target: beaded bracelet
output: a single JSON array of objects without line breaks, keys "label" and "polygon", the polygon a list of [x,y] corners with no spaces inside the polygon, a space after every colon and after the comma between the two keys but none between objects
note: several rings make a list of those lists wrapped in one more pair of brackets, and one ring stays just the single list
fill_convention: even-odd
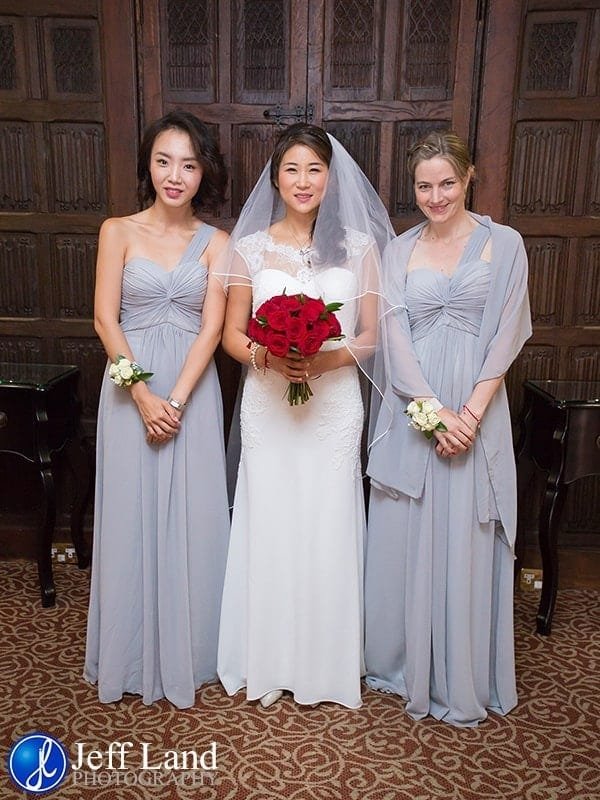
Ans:
[{"label": "beaded bracelet", "polygon": [[258,343],[252,340],[248,345],[250,352],[250,363],[253,368],[256,372],[261,372],[265,375],[266,370],[270,368],[268,361],[268,351],[265,347],[265,359],[263,368],[259,367],[256,360],[256,354],[259,348],[263,346]]},{"label": "beaded bracelet", "polygon": [[260,345],[256,342],[252,342],[250,346],[250,363],[254,370],[259,372],[260,370],[256,362],[256,353]]}]

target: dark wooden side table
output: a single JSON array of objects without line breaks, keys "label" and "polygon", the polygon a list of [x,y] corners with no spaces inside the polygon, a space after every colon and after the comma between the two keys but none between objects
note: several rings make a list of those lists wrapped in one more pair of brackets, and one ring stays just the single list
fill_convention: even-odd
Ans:
[{"label": "dark wooden side table", "polygon": [[0,362],[0,409],[5,415],[5,425],[0,428],[0,455],[13,454],[27,460],[39,471],[43,492],[43,510],[37,545],[38,554],[37,558],[42,604],[45,608],[54,605],[56,595],[52,571],[51,552],[56,515],[56,498],[52,456],[63,450],[74,478],[75,489],[70,518],[71,533],[80,569],[86,567],[90,561],[90,552],[83,535],[83,520],[85,505],[90,486],[91,471],[79,429],[80,406],[77,395],[79,369],[74,366],[39,364],[12,364]]},{"label": "dark wooden side table", "polygon": [[524,382],[525,402],[517,453],[520,493],[521,498],[526,479],[526,471],[522,456],[527,456],[537,467],[548,472],[544,497],[540,511],[538,531],[543,573],[542,591],[537,617],[537,632],[546,635],[550,634],[558,584],[558,571],[557,536],[568,485],[583,477],[600,474],[600,381],[544,381],[528,380]]}]

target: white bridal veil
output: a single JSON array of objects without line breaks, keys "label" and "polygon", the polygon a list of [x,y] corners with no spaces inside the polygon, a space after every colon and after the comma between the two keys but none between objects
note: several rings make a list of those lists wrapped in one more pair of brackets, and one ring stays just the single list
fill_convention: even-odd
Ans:
[{"label": "white bridal veil", "polygon": [[[327,184],[316,219],[310,246],[303,250],[274,246],[269,235],[270,226],[285,216],[285,207],[270,177],[271,161],[267,163],[240,214],[218,272],[226,289],[236,285],[251,285],[260,269],[277,269],[297,275],[299,270],[298,252],[303,256],[299,269],[310,270],[313,285],[318,286],[326,272],[332,269],[349,270],[354,276],[355,297],[342,299],[356,301],[357,313],[356,337],[348,336],[342,341],[356,359],[361,372],[365,409],[369,408],[371,395],[382,398],[384,387],[382,374],[375,381],[375,363],[381,364],[381,359],[376,357],[383,347],[382,318],[386,309],[381,280],[381,258],[384,248],[395,235],[384,205],[369,181],[352,157],[334,137],[327,134],[332,149]],[[370,315],[368,326],[377,332],[373,340],[358,347],[354,342],[364,326],[364,313]],[[291,146],[305,142],[289,141]]]}]

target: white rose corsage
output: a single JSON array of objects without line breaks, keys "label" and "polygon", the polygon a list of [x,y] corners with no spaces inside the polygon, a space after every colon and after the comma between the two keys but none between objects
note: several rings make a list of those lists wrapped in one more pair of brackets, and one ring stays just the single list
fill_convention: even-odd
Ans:
[{"label": "white rose corsage", "polygon": [[124,387],[128,387],[137,382],[142,381],[147,381],[152,377],[153,373],[149,372],[145,372],[141,366],[135,362],[131,361],[122,355],[118,355],[115,362],[111,363],[109,370],[109,377],[117,386]]},{"label": "white rose corsage", "polygon": [[431,439],[433,435],[433,430],[446,431],[447,429],[432,405],[428,400],[414,400],[409,403],[404,413],[410,418],[409,425],[424,434],[427,439]]}]

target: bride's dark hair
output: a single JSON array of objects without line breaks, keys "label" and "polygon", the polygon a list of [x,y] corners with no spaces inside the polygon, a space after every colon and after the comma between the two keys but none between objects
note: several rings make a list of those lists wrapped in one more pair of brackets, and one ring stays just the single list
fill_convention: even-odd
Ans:
[{"label": "bride's dark hair", "polygon": [[[307,147],[311,150],[329,167],[333,156],[333,150],[331,142],[325,130],[317,126],[304,123],[297,123],[288,127],[280,134],[271,157],[270,172],[270,180],[274,188],[278,189],[277,180],[281,163],[286,152],[295,145],[302,145]],[[327,221],[326,225],[321,228],[322,237],[321,250],[316,256],[319,262],[337,264],[343,263],[346,259],[346,250],[344,243],[346,233],[340,223],[338,215],[334,213]],[[336,208],[338,195],[342,188],[337,185],[336,176],[330,171],[326,191],[329,200],[333,200],[336,204],[329,207]],[[316,218],[312,230],[314,234]]]}]

